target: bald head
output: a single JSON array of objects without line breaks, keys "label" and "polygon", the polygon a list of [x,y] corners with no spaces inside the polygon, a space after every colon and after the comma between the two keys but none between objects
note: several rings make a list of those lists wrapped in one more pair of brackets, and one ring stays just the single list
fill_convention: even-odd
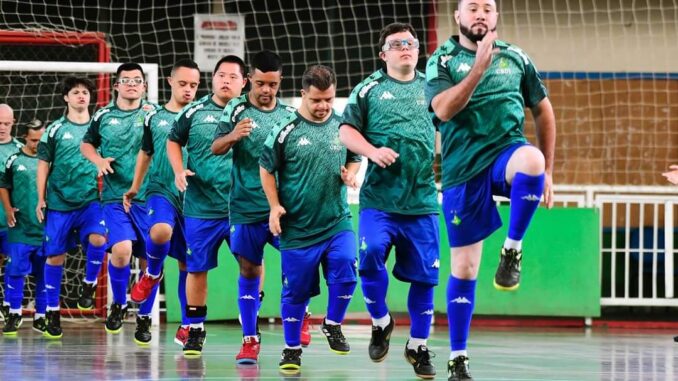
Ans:
[{"label": "bald head", "polygon": [[9,105],[2,103],[4,104],[0,104],[0,143],[5,143],[11,140],[11,134],[12,128],[14,124],[14,116],[13,109]]}]

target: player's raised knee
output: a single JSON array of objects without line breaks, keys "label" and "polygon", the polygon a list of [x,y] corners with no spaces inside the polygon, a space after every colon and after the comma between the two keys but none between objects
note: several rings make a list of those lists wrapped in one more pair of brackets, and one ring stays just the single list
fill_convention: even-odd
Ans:
[{"label": "player's raised knee", "polygon": [[520,172],[529,175],[539,175],[545,172],[545,160],[542,152],[534,146],[524,146],[516,150],[510,160],[509,166],[512,166],[515,170],[515,172]]}]

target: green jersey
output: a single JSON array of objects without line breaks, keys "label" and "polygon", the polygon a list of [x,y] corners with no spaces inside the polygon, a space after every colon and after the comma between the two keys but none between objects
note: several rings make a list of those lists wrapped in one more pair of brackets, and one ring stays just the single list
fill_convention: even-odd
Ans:
[{"label": "green jersey", "polygon": [[[168,159],[166,145],[168,136],[178,113],[170,111],[163,107],[147,114],[144,123],[144,130],[142,142],[142,150],[153,157],[149,170],[148,175],[146,194],[148,196],[155,194],[162,196],[168,200],[178,211],[182,211],[182,199],[179,192],[174,183],[174,173]],[[185,165],[187,157],[185,151],[183,156]]]},{"label": "green jersey", "polygon": [[[18,151],[23,147],[23,143],[19,142],[16,138],[11,138],[10,142],[4,143],[0,143],[0,165],[4,165],[4,164],[10,156]],[[6,221],[6,217],[5,213],[4,208],[0,208],[0,231],[7,231],[8,227]]]},{"label": "green jersey", "polygon": [[187,168],[196,174],[187,178],[188,183],[184,200],[184,215],[188,217],[207,219],[217,219],[229,217],[228,198],[231,186],[232,152],[218,156],[211,153],[211,146],[218,122],[223,112],[224,108],[213,102],[211,93],[185,107],[177,117],[168,138],[186,148],[188,155]]},{"label": "green jersey", "polygon": [[417,71],[413,80],[406,82],[399,81],[391,77],[383,70],[379,70],[368,77],[353,89],[342,116],[344,124],[350,125],[362,134],[369,143],[376,147],[389,147],[400,155],[394,164],[383,168],[370,161],[360,193],[360,209],[373,208],[387,212],[410,215],[419,215],[437,213],[438,209],[437,194],[433,169],[436,131],[427,108],[424,95],[425,76]]},{"label": "green jersey", "polygon": [[44,229],[44,225],[38,221],[35,211],[38,199],[37,192],[37,173],[38,157],[28,155],[21,150],[8,158],[4,166],[4,170],[0,183],[0,188],[5,188],[9,190],[11,203],[14,208],[19,209],[15,213],[16,223],[15,227],[8,230],[8,242],[13,243],[20,243],[37,246],[42,244]]},{"label": "green jersey", "polygon": [[[121,203],[123,194],[132,186],[137,156],[141,147],[144,119],[147,113],[154,110],[156,106],[149,103],[144,103],[136,110],[121,110],[113,103],[104,107],[96,112],[82,141],[90,144],[99,149],[101,157],[105,158],[110,157],[115,159],[111,164],[114,173],[104,176],[103,183],[102,202],[107,203]],[[146,182],[144,182],[135,200],[143,202],[145,198],[145,188]]]},{"label": "green jersey", "polygon": [[66,117],[62,117],[50,124],[42,136],[38,148],[38,159],[50,163],[50,168],[47,185],[46,202],[49,209],[59,211],[69,211],[81,208],[93,201],[97,201],[99,197],[97,183],[97,169],[92,163],[83,157],[80,151],[80,145],[90,123],[80,124],[72,122]]},{"label": "green jersey", "polygon": [[241,119],[249,118],[253,120],[253,127],[250,135],[237,142],[232,148],[233,155],[232,186],[229,199],[230,219],[230,224],[246,224],[267,221],[269,216],[269,206],[261,185],[259,170],[259,161],[265,140],[275,126],[295,112],[294,108],[284,105],[280,100],[276,100],[276,105],[273,110],[267,111],[259,109],[250,103],[246,94],[230,101],[224,111],[218,127],[215,139],[231,133]]},{"label": "green jersey", "polygon": [[[443,122],[434,117],[434,122],[439,124],[442,140],[442,183],[444,189],[466,182],[490,165],[505,148],[516,143],[526,142],[523,132],[525,116],[524,107],[533,107],[548,95],[537,70],[527,55],[516,46],[497,40],[494,45],[499,49],[466,106],[449,121]],[[438,94],[460,83],[472,68],[475,60],[475,52],[462,47],[454,36],[436,50],[427,63],[425,92],[428,104]]]},{"label": "green jersey", "polygon": [[334,113],[326,122],[316,123],[305,119],[299,113],[295,113],[271,132],[265,142],[259,165],[271,173],[277,172],[279,200],[287,212],[281,219],[282,233],[280,239],[280,249],[290,249],[310,246],[326,239],[341,231],[352,230],[351,217],[347,202],[346,188],[341,178],[341,167],[348,162],[360,162],[360,157],[348,151],[339,139],[339,127],[342,119]]}]

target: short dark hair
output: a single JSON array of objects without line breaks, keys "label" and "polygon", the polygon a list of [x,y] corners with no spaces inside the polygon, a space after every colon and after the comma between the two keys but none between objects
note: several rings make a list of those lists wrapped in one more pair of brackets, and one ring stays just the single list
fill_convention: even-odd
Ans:
[{"label": "short dark hair", "polygon": [[145,74],[142,67],[139,64],[135,63],[124,63],[119,66],[116,72],[116,78],[118,78],[123,71],[132,71],[137,70],[141,72],[142,77],[145,82]]},{"label": "short dark hair", "polygon": [[62,96],[66,96],[70,91],[72,89],[78,86],[82,86],[86,88],[92,95],[95,91],[95,87],[92,81],[87,78],[70,76],[63,80],[62,87]]},{"label": "short dark hair", "polygon": [[250,62],[250,74],[253,74],[256,69],[257,69],[264,73],[267,72],[271,72],[282,71],[282,62],[280,56],[273,52],[268,50],[264,50],[255,54],[252,58]]},{"label": "short dark hair", "polygon": [[182,67],[191,69],[200,70],[198,64],[194,61],[190,59],[181,59],[177,61],[176,61],[171,70],[171,75],[175,73],[175,71]]},{"label": "short dark hair", "polygon": [[233,55],[229,55],[222,57],[216,64],[214,68],[213,75],[217,72],[222,63],[234,63],[238,65],[240,69],[241,74],[244,78],[246,74],[246,66],[244,62],[240,57]]},{"label": "short dark hair", "polygon": [[333,69],[324,65],[314,65],[308,68],[307,68],[302,77],[302,88],[307,91],[313,86],[322,91],[326,90],[333,85],[336,85],[336,75]]},{"label": "short dark hair", "polygon": [[403,32],[410,32],[414,38],[418,38],[416,32],[411,24],[407,23],[394,22],[385,26],[380,32],[378,50],[381,51],[386,41],[387,37],[393,34]]}]

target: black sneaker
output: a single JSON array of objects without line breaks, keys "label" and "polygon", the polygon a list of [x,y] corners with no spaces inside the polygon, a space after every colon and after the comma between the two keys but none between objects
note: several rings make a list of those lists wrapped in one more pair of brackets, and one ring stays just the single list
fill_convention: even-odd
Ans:
[{"label": "black sneaker", "polygon": [[279,370],[287,372],[295,372],[299,370],[301,365],[301,361],[302,349],[297,349],[285,348],[282,353],[280,362],[279,363]]},{"label": "black sneaker", "polygon": [[116,334],[121,332],[123,323],[127,315],[128,307],[126,304],[124,307],[120,304],[115,304],[115,303],[111,305],[105,324],[105,329],[107,333]]},{"label": "black sneaker", "polygon": [[494,287],[499,290],[506,291],[511,291],[515,290],[519,287],[521,266],[522,252],[514,249],[510,249],[502,248],[499,265],[496,272],[494,280]]},{"label": "black sneaker", "polygon": [[190,357],[195,356],[201,356],[202,349],[204,344],[206,340],[206,330],[199,328],[190,328],[188,338],[183,348],[183,352],[184,356]]},{"label": "black sneaker", "polygon": [[472,381],[473,379],[470,373],[469,366],[469,357],[461,355],[456,357],[452,360],[448,360],[448,381]]},{"label": "black sneaker", "polygon": [[60,310],[55,310],[53,311],[47,311],[46,316],[47,325],[45,331],[43,332],[43,336],[50,339],[60,339],[63,335],[62,329],[60,323]]},{"label": "black sneaker", "polygon": [[32,326],[33,330],[40,333],[44,333],[46,329],[46,321],[45,317],[41,317],[37,318],[34,317]]},{"label": "black sneaker", "polygon": [[150,343],[152,336],[150,329],[152,321],[150,316],[137,316],[136,321],[136,329],[135,333],[134,338],[135,343],[142,345],[146,345]]},{"label": "black sneaker", "polygon": [[90,284],[83,281],[81,285],[79,297],[77,304],[78,309],[83,310],[89,310],[93,309],[94,303],[95,292],[98,284]]},{"label": "black sneaker", "polygon": [[415,373],[419,378],[426,379],[431,379],[435,378],[436,372],[435,367],[430,361],[432,357],[435,357],[435,354],[429,351],[425,345],[419,345],[416,351],[408,348],[406,343],[404,355],[406,359],[413,367]]},{"label": "black sneaker", "polygon": [[3,321],[7,321],[8,317],[9,319],[9,314],[10,306],[7,304],[2,304],[0,307],[0,317]]},{"label": "black sneaker", "polygon": [[390,338],[395,325],[395,321],[389,312],[390,323],[384,328],[376,326],[372,326],[372,332],[368,350],[370,358],[373,362],[379,362],[383,361],[388,353],[389,349]]},{"label": "black sneaker", "polygon": [[350,352],[350,346],[346,340],[342,332],[341,325],[327,325],[324,319],[321,327],[322,331],[325,335],[328,341],[329,346],[332,351],[338,354],[345,355]]},{"label": "black sneaker", "polygon": [[21,314],[14,314],[10,313],[6,319],[4,327],[2,331],[3,335],[10,336],[16,336],[17,332],[23,321]]}]

